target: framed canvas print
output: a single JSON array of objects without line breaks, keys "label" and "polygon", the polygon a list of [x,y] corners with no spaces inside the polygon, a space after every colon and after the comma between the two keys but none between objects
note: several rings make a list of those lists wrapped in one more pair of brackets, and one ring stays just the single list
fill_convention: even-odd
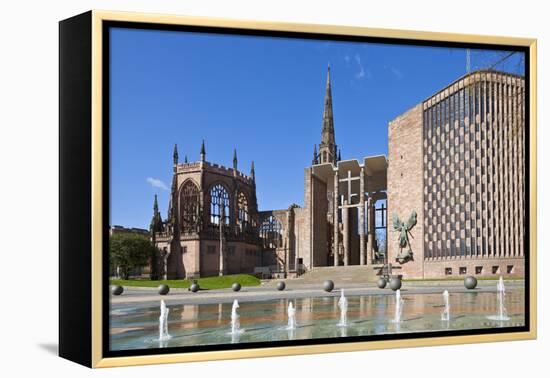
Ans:
[{"label": "framed canvas print", "polygon": [[531,39],[449,34],[321,25],[293,24],[92,11],[60,22],[60,356],[88,366],[99,367],[526,339],[536,338],[536,41]]}]

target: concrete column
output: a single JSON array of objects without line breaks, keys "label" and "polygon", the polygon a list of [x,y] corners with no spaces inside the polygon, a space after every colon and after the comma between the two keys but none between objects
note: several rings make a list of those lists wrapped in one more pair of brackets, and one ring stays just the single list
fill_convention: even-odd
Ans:
[{"label": "concrete column", "polygon": [[360,191],[359,196],[360,196],[359,219],[360,255],[360,265],[366,265],[365,252],[365,198],[364,191],[365,193],[364,186],[365,182],[364,181],[364,167],[361,167],[360,180]]},{"label": "concrete column", "polygon": [[345,267],[349,265],[349,244],[350,240],[349,235],[349,208],[346,207],[348,204],[346,199],[343,203],[344,207],[342,209],[342,213],[343,235],[343,245],[344,263]]},{"label": "concrete column", "polygon": [[333,244],[334,262],[334,266],[338,266],[338,261],[339,239],[339,223],[338,216],[339,194],[339,180],[338,171],[335,171],[334,180],[334,189],[333,193],[334,197],[333,204],[334,207],[333,212],[333,223],[334,227]]},{"label": "concrete column", "polygon": [[374,235],[375,237],[374,228],[374,201],[370,195],[367,202],[368,220],[368,260],[371,265],[374,261]]}]

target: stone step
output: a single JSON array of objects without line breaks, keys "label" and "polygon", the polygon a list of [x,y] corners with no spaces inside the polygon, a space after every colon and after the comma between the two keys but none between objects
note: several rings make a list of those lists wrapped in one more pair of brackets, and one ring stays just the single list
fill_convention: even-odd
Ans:
[{"label": "stone step", "polygon": [[321,267],[316,267],[302,275],[300,278],[304,283],[310,283],[321,282],[329,279],[335,282],[375,282],[378,278],[377,274],[382,266],[380,265],[365,265],[367,266],[353,265],[355,266]]}]

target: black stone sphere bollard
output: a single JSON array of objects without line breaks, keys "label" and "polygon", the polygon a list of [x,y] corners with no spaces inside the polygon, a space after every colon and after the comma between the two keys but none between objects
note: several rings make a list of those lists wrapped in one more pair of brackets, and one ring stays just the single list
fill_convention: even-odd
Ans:
[{"label": "black stone sphere bollard", "polygon": [[471,290],[475,289],[476,288],[478,283],[476,278],[472,276],[466,276],[464,280],[464,285],[466,289]]},{"label": "black stone sphere bollard", "polygon": [[387,282],[385,278],[381,277],[377,280],[377,284],[378,288],[383,289],[387,286]]},{"label": "black stone sphere bollard", "polygon": [[190,285],[189,290],[194,293],[198,292],[200,288],[198,284],[199,283],[194,283]]},{"label": "black stone sphere bollard", "polygon": [[279,281],[277,284],[277,290],[281,291],[285,290],[286,286],[285,282],[283,281]]},{"label": "black stone sphere bollard", "polygon": [[232,288],[233,291],[237,292],[241,290],[241,284],[237,282],[235,283],[233,283]]},{"label": "black stone sphere bollard", "polygon": [[395,291],[399,290],[402,286],[402,282],[400,278],[398,277],[392,277],[390,280],[389,285],[390,289],[394,291]]},{"label": "black stone sphere bollard", "polygon": [[170,290],[169,286],[165,284],[162,284],[158,286],[158,294],[162,295],[166,295],[168,294]]},{"label": "black stone sphere bollard", "polygon": [[331,292],[334,288],[334,282],[331,280],[326,280],[325,282],[324,280],[323,287],[324,291],[329,292]]},{"label": "black stone sphere bollard", "polygon": [[124,290],[122,286],[118,285],[113,285],[111,288],[111,293],[116,296],[120,295],[122,294]]}]

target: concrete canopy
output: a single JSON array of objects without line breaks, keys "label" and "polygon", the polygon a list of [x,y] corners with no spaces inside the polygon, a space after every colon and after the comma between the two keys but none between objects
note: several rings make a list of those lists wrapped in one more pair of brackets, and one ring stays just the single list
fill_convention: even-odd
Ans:
[{"label": "concrete canopy", "polygon": [[364,164],[365,170],[367,177],[365,190],[370,192],[387,191],[387,174],[388,162],[386,156],[382,155],[364,157]]},{"label": "concrete canopy", "polygon": [[361,167],[365,167],[365,192],[375,192],[386,191],[387,187],[387,173],[388,161],[384,155],[365,157],[362,164],[356,159],[338,161],[336,168],[330,163],[318,164],[311,167],[313,175],[327,184],[327,191],[334,191],[334,175],[337,170],[340,182],[339,192],[347,201],[348,193],[348,186],[350,183],[349,177],[351,177],[351,189],[352,199],[351,204],[356,204],[359,202],[360,180],[352,178],[359,178],[361,171]]}]

